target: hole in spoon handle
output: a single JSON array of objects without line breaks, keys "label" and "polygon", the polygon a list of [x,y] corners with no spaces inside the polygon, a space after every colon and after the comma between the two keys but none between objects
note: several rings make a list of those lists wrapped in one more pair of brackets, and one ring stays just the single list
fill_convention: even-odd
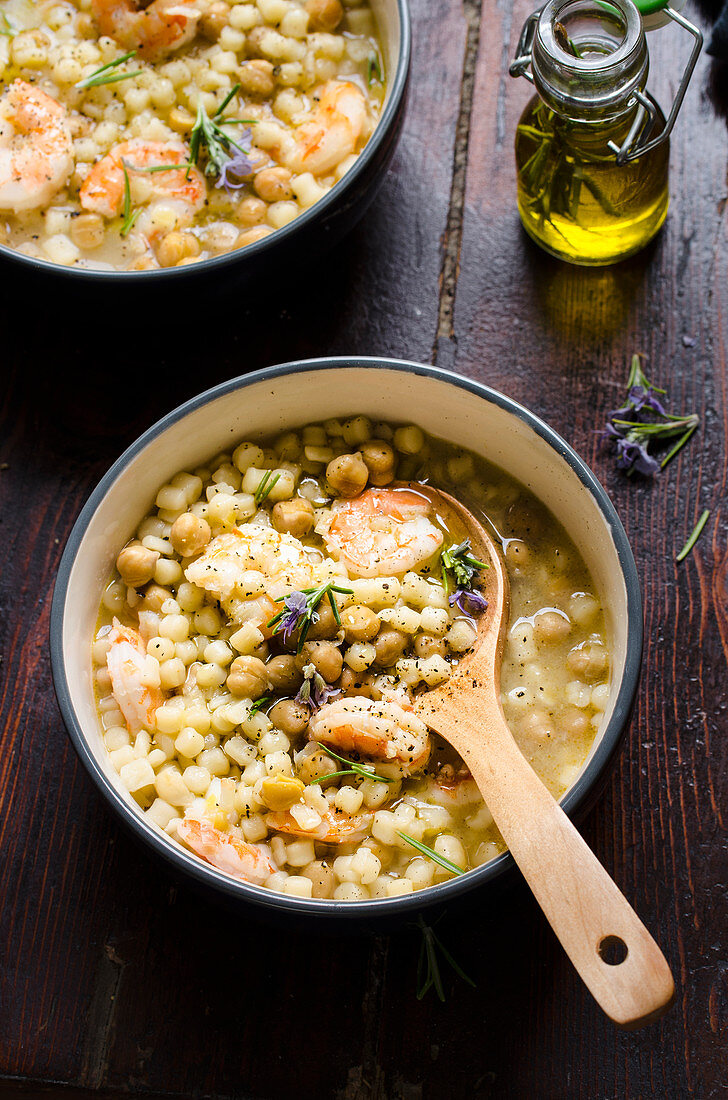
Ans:
[{"label": "hole in spoon handle", "polygon": [[626,960],[628,955],[628,948],[626,943],[621,937],[614,935],[607,935],[602,938],[597,949],[600,956],[603,962],[610,966],[618,966]]}]

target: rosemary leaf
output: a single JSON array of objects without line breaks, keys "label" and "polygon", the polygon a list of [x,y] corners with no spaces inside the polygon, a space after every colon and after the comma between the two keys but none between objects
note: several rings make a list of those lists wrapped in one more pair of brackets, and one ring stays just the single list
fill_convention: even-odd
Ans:
[{"label": "rosemary leaf", "polygon": [[140,75],[142,70],[125,73],[112,72],[122,64],[136,56],[137,51],[134,49],[94,71],[87,77],[73,85],[79,90],[114,83]]},{"label": "rosemary leaf", "polygon": [[272,702],[273,696],[264,696],[253,702],[248,715],[252,716],[258,712],[263,707]]},{"label": "rosemary leaf", "polygon": [[417,999],[422,1000],[430,988],[434,987],[440,1001],[444,1003],[446,999],[438,958],[438,950],[445,960],[458,976],[473,988],[477,985],[462,969],[435,933],[434,928],[426,923],[421,915],[418,918],[418,926],[422,935],[417,968]]},{"label": "rosemary leaf", "polygon": [[679,563],[685,559],[694,547],[704,528],[710,515],[710,511],[706,509],[701,515],[691,534],[683,547],[676,557],[676,562]]},{"label": "rosemary leaf", "polygon": [[264,476],[255,491],[254,498],[256,505],[259,506],[265,501],[275,485],[281,477],[280,473],[274,473],[269,469]]},{"label": "rosemary leaf", "polygon": [[123,216],[123,222],[120,233],[124,239],[131,231],[141,211],[139,209],[132,211],[131,206],[131,197],[130,184],[127,163],[122,159],[122,165],[124,176],[124,193]]},{"label": "rosemary leaf", "polygon": [[677,442],[660,464],[662,470],[672,460],[687,443],[697,428],[697,422],[689,427],[682,437]]},{"label": "rosemary leaf", "polygon": [[381,782],[390,783],[397,782],[394,778],[380,775],[374,769],[373,765],[368,765],[362,764],[356,761],[352,761],[339,755],[329,746],[320,742],[316,743],[329,755],[341,763],[348,765],[347,771],[338,772],[322,777],[314,782],[319,783],[326,779],[336,775],[351,774],[355,774],[365,778],[374,779]]},{"label": "rosemary leaf", "polygon": [[455,874],[464,874],[465,870],[445,857],[444,857],[426,845],[401,831],[397,830],[398,835],[417,850],[423,855],[442,866],[445,869]]}]

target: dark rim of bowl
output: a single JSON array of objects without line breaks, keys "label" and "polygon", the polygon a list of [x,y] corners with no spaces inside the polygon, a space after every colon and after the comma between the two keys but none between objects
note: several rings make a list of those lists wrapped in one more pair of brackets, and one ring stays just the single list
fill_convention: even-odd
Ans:
[{"label": "dark rim of bowl", "polygon": [[296,233],[337,205],[355,185],[374,157],[395,123],[403,101],[409,74],[412,38],[411,19],[407,0],[394,0],[398,13],[400,29],[400,43],[392,80],[382,114],[369,140],[355,163],[342,179],[335,184],[328,193],[288,224],[262,240],[249,245],[242,251],[235,251],[179,268],[154,269],[142,272],[112,271],[63,266],[44,259],[27,256],[8,246],[0,244],[0,257],[6,257],[33,270],[98,281],[122,280],[128,282],[178,279],[215,270],[245,259],[251,259],[285,243]]},{"label": "dark rim of bowl", "polygon": [[269,382],[291,374],[337,369],[380,369],[431,378],[462,389],[516,416],[551,446],[568,465],[595,500],[613,538],[627,593],[627,647],[624,670],[612,716],[585,770],[560,802],[567,815],[573,816],[599,785],[617,749],[628,721],[637,688],[641,662],[643,625],[640,587],[634,559],[624,528],[605,490],[580,457],[553,429],[523,406],[490,387],[436,367],[380,357],[333,357],[290,362],[266,368],[219,384],[193,398],[161,418],[128,447],[97,485],[83,508],[71,532],[61,560],[55,584],[50,621],[50,643],[53,680],[62,716],[76,751],[95,784],[120,819],[176,869],[193,878],[199,885],[219,891],[228,899],[246,900],[279,911],[357,920],[410,913],[447,902],[475,888],[500,878],[516,866],[508,851],[457,878],[396,898],[341,901],[297,898],[233,879],[209,866],[151,828],[114,787],[95,759],[73,707],[65,672],[63,644],[63,622],[68,585],[78,549],[98,505],[131,461],[154,439],[189,414],[223,396],[261,382]]}]

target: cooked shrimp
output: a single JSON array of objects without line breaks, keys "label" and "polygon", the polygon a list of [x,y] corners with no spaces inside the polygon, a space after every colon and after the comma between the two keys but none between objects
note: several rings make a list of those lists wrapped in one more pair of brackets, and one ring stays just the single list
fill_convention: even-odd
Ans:
[{"label": "cooked shrimp", "polygon": [[332,171],[341,161],[354,152],[368,122],[366,100],[360,89],[353,82],[333,80],[325,84],[313,97],[319,101],[310,120],[301,124],[295,134],[292,148],[285,159],[289,168],[296,172],[310,172],[316,176],[324,175]]},{"label": "cooked shrimp", "polygon": [[[218,599],[224,609],[237,622],[251,622],[267,633],[267,624],[281,609],[281,605],[273,601],[290,590],[308,587],[314,583],[315,569],[308,559],[304,546],[293,536],[257,524],[246,524],[242,530],[237,528],[217,536],[210,542],[203,553],[185,571],[186,579],[207,591]],[[263,573],[266,581],[266,593],[261,595],[247,593],[241,583],[243,575],[248,569]]]},{"label": "cooked shrimp", "polygon": [[312,717],[309,724],[309,739],[331,745],[343,751],[354,751],[366,756],[403,765],[408,774],[424,766],[430,754],[431,740],[426,726],[403,701],[385,700],[377,701],[359,697],[346,697],[323,705]]},{"label": "cooked shrimp", "polygon": [[[124,166],[130,178],[135,170],[174,164],[186,165],[188,157],[185,146],[177,142],[163,142],[134,139],[116,146],[93,167],[80,189],[80,199],[83,209],[111,218],[122,214],[125,198],[125,181]],[[163,199],[172,204],[179,214],[180,224],[190,224],[195,213],[205,204],[206,186],[201,173],[195,168],[181,167],[161,172],[145,173],[150,190],[148,202]]]},{"label": "cooked shrimp", "polygon": [[72,140],[65,108],[41,90],[17,78],[7,89],[0,102],[0,209],[17,213],[46,206],[65,184],[73,171],[74,165]]},{"label": "cooked shrimp", "polygon": [[373,813],[366,813],[354,816],[348,815],[331,807],[321,818],[321,822],[312,829],[304,829],[296,820],[290,811],[274,812],[267,815],[266,822],[271,830],[313,839],[324,843],[340,844],[357,842],[367,836],[373,817]]},{"label": "cooked shrimp", "polygon": [[136,49],[140,56],[148,60],[158,58],[184,45],[194,37],[201,12],[199,0],[155,0],[147,5],[133,0],[92,0],[91,8],[100,33],[111,37],[121,46],[128,50]]},{"label": "cooked shrimp", "polygon": [[130,732],[136,735],[142,728],[153,729],[156,710],[164,701],[164,695],[158,687],[149,687],[148,682],[149,661],[143,641],[138,632],[121,624],[115,617],[112,628],[108,636],[111,642],[106,658],[113,694],[123,714]]},{"label": "cooked shrimp", "polygon": [[238,879],[260,885],[278,869],[273,862],[268,845],[248,843],[231,834],[227,834],[214,827],[207,822],[191,818],[184,818],[177,824],[177,836],[196,854],[218,869]]},{"label": "cooked shrimp", "polygon": [[443,543],[443,534],[428,518],[432,506],[428,500],[416,493],[405,489],[379,489],[371,488],[354,499],[335,502],[332,509],[334,515],[325,539],[329,552],[339,555],[351,573],[366,578],[403,573],[415,569],[433,556]]}]

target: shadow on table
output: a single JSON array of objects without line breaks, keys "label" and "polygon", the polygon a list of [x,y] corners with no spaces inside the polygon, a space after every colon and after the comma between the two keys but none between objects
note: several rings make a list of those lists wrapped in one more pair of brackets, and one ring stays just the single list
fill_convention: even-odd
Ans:
[{"label": "shadow on table", "polygon": [[648,272],[656,262],[662,245],[660,235],[637,254],[611,266],[589,267],[573,265],[550,256],[537,247],[523,231],[524,246],[532,252],[532,262],[524,266],[524,275],[530,282],[531,295],[542,315],[544,326],[574,344],[594,345],[609,342],[614,335],[624,330],[629,318],[641,296]]}]

